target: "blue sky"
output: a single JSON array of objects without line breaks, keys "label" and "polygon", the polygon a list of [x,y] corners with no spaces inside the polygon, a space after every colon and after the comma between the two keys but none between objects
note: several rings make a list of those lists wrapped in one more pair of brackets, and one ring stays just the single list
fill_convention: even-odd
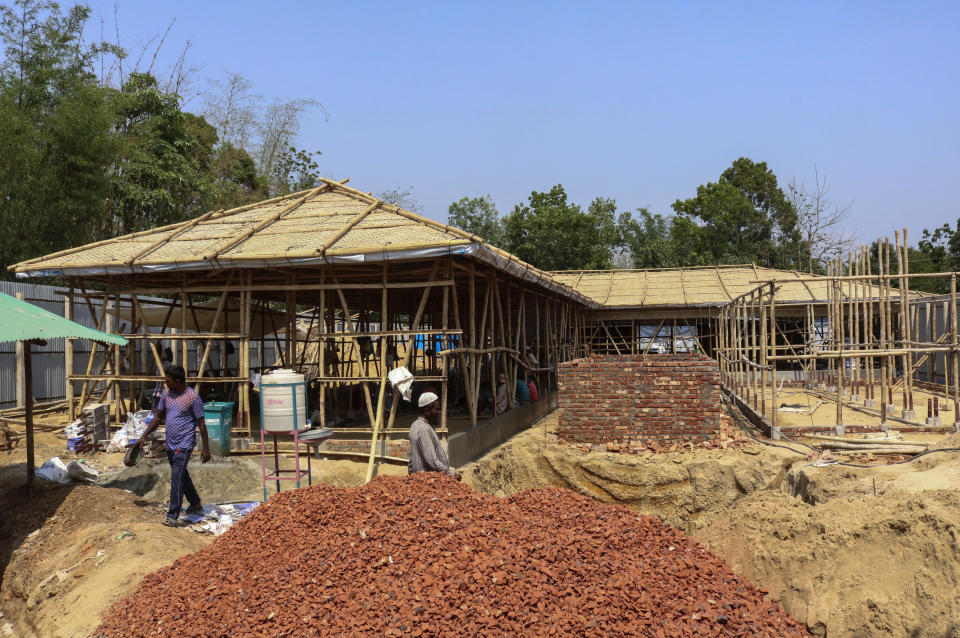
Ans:
[{"label": "blue sky", "polygon": [[[851,224],[866,239],[907,226],[915,243],[921,229],[956,222],[960,161],[960,7],[959,3],[809,2],[735,2],[670,3],[614,2],[212,2],[118,2],[120,37],[132,50],[176,20],[160,59],[165,64],[190,40],[189,58],[202,79],[239,71],[265,97],[312,98],[322,103],[330,118],[316,112],[306,121],[298,146],[322,151],[321,171],[369,192],[409,186],[427,216],[444,221],[449,203],[463,196],[490,194],[503,214],[534,191],[562,183],[573,201],[585,205],[596,196],[613,197],[623,211],[643,206],[667,214],[674,199],[692,196],[699,184],[714,180],[739,155],[767,162],[784,185],[792,179],[812,181],[814,165],[830,180],[837,203],[854,203]],[[112,29],[114,1],[89,3]]]}]

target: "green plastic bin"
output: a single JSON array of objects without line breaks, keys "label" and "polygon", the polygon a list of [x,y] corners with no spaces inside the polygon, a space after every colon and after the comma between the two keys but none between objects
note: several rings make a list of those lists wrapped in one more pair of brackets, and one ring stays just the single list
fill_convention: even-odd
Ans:
[{"label": "green plastic bin", "polygon": [[208,434],[211,454],[215,456],[226,456],[230,454],[231,444],[231,432],[234,404],[233,402],[213,402],[204,403],[204,418]]}]

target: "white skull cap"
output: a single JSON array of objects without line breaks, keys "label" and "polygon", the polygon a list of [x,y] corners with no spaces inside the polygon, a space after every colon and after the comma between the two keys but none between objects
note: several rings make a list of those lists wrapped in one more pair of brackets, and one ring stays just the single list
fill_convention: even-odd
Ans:
[{"label": "white skull cap", "polygon": [[438,396],[432,392],[426,392],[421,394],[418,400],[418,406],[422,408],[427,406],[433,403],[438,400]]}]

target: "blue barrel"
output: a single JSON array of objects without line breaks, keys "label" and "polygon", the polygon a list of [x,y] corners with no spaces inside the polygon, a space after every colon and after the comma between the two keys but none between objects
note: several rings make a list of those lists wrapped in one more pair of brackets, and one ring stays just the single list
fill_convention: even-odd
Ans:
[{"label": "blue barrel", "polygon": [[230,454],[231,444],[231,432],[234,402],[217,402],[204,403],[204,418],[207,429],[211,454],[215,456],[226,456]]}]

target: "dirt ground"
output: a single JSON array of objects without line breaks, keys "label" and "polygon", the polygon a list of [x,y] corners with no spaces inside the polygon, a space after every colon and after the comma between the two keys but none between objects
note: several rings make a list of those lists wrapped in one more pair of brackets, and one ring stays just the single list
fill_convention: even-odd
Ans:
[{"label": "dirt ground", "polygon": [[[778,411],[778,423],[781,427],[792,426],[836,425],[837,421],[835,394],[826,390],[806,391],[800,388],[785,387],[778,392],[777,400],[779,405],[801,406],[803,412]],[[850,401],[849,396],[845,395],[841,422],[847,425],[867,425],[880,427],[879,407],[872,409],[869,413],[855,408],[864,408],[863,396],[857,401]],[[910,421],[917,425],[924,425],[927,414],[927,401],[935,396],[929,392],[914,390],[913,395],[915,418]],[[941,425],[948,426],[953,425],[954,417],[952,402],[937,394],[939,398]],[[894,390],[893,401],[894,409],[891,416],[900,418],[904,405],[902,394],[899,387]],[[766,395],[767,417],[769,420],[769,408],[772,404],[772,390],[767,390]],[[891,420],[890,425],[900,427],[905,424]]]},{"label": "dirt ground", "polygon": [[[476,488],[502,495],[543,485],[561,485],[606,502],[621,503],[640,512],[657,515],[704,544],[761,587],[817,636],[901,636],[960,637],[960,453],[931,454],[905,464],[858,468],[838,465],[816,466],[808,456],[810,450],[781,440],[787,449],[753,443],[725,450],[696,450],[663,454],[625,455],[596,451],[586,452],[554,442],[550,434],[556,425],[556,413],[465,468],[465,480]],[[939,438],[939,447],[960,447],[960,435]]]},{"label": "dirt ground", "polygon": [[[46,431],[36,436],[36,464],[56,455],[64,461],[82,457],[101,472],[100,485],[55,485],[39,479],[34,494],[24,492],[26,470],[24,446],[0,454],[0,636],[67,638],[87,635],[96,627],[101,612],[133,589],[145,575],[207,545],[214,537],[161,525],[169,488],[169,469],[165,461],[145,460],[132,469],[122,465],[122,453],[77,456],[65,451],[65,439]],[[188,469],[206,503],[263,499],[259,454],[215,459],[206,465],[193,458]],[[313,460],[313,483],[347,486],[362,484],[367,464],[346,460]],[[380,465],[379,474],[406,474],[406,466]],[[281,467],[292,467],[292,460],[284,457]],[[268,494],[276,493],[272,485]]]},{"label": "dirt ground", "polygon": [[[580,450],[556,441],[556,412],[464,469],[464,482],[477,489],[500,496],[546,485],[564,486],[603,502],[624,504],[638,511],[657,515],[696,538],[765,590],[818,636],[960,636],[960,490],[960,453],[931,454],[908,464],[860,468],[814,464],[808,450],[787,442],[780,448],[752,442],[728,448],[639,455]],[[212,537],[159,525],[170,479],[165,462],[143,461],[137,468],[122,467],[122,455],[93,455],[88,458],[102,473],[100,485],[57,486],[41,482],[35,495],[24,494],[25,459],[22,447],[0,455],[0,636],[84,636],[95,627],[101,611],[130,591],[146,574],[210,543]],[[190,470],[205,501],[212,502],[262,499],[259,454],[191,463]],[[313,482],[346,486],[361,484],[366,463],[340,460],[314,462]],[[37,463],[55,455],[69,461],[62,437],[42,432],[37,440]],[[404,466],[383,465],[378,473],[406,473]],[[960,446],[960,435],[940,440],[942,446]]]}]

